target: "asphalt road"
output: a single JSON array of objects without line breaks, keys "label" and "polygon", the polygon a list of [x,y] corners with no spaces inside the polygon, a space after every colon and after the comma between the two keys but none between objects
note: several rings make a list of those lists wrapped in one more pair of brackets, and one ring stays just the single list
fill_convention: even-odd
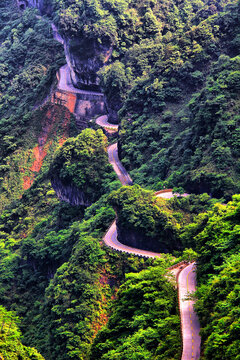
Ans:
[{"label": "asphalt road", "polygon": [[66,64],[60,68],[59,71],[59,79],[58,86],[59,90],[61,90],[77,94],[95,95],[99,95],[102,96],[103,94],[99,92],[88,91],[86,90],[81,90],[73,86],[70,73],[70,69],[68,65],[69,64]]},{"label": "asphalt road", "polygon": [[[181,320],[181,325],[183,340],[183,351],[181,360],[197,360],[200,356],[200,347],[201,339],[199,335],[200,325],[193,306],[195,301],[189,300],[185,300],[188,294],[196,291],[196,281],[195,266],[194,264],[190,264],[180,272],[178,279],[179,297]],[[105,244],[115,250],[144,257],[161,257],[161,254],[133,248],[122,244],[118,241],[117,236],[116,222],[115,220],[104,237]],[[117,144],[112,144],[108,149],[109,160],[123,185],[132,184],[132,180],[122,165],[118,157],[117,148]],[[157,195],[157,196],[169,199],[174,196],[171,190]],[[186,196],[189,194],[183,194]]]},{"label": "asphalt road", "polygon": [[[194,264],[190,264],[180,272],[178,279],[181,321],[183,341],[183,347],[182,360],[197,360],[200,356],[200,345],[201,339],[199,335],[200,325],[196,314],[193,307],[194,302],[186,299],[188,292],[194,292],[196,289],[196,276],[194,270]],[[106,245],[116,250],[125,252],[139,256],[148,257],[160,257],[161,254],[152,252],[129,247],[120,243],[117,239],[116,221],[115,220],[103,239]],[[118,158],[117,143],[108,147],[108,151],[109,161],[112,165],[122,185],[132,185],[132,180]],[[59,82],[58,87],[59,89],[75,93],[90,93],[87,91],[83,91],[76,88],[72,85],[69,66],[66,64],[59,70]],[[63,44],[63,40],[58,33],[57,29],[53,28],[54,38]],[[166,198],[171,198],[173,195],[171,191],[163,194],[159,194],[158,196]],[[108,121],[106,117],[104,121]]]},{"label": "asphalt road", "polygon": [[118,154],[117,143],[114,144],[109,146],[108,149],[108,153],[109,161],[112,165],[122,185],[132,185],[132,183],[133,183],[131,178],[124,167],[123,166],[119,159]]},{"label": "asphalt road", "polygon": [[158,197],[159,197],[167,199],[173,198],[175,196],[180,196],[185,197],[190,195],[186,193],[182,194],[174,193],[171,191],[167,191],[169,192],[160,193],[155,196]]},{"label": "asphalt road", "polygon": [[179,302],[181,318],[181,322],[183,342],[183,349],[182,356],[181,360],[196,360],[200,358],[200,349],[201,339],[199,335],[200,327],[199,321],[197,316],[194,310],[194,301],[185,299],[191,293],[196,291],[196,280],[195,265],[193,262],[181,271],[178,278],[179,296]]},{"label": "asphalt road", "polygon": [[130,247],[120,243],[117,239],[116,221],[113,222],[113,223],[106,234],[105,233],[104,239],[103,239],[106,245],[118,251],[136,255],[138,256],[152,258],[157,257],[161,257],[161,254],[144,250],[142,250]]},{"label": "asphalt road", "polygon": [[119,125],[115,124],[112,124],[108,122],[108,117],[107,115],[103,115],[99,117],[98,117],[96,121],[96,122],[98,125],[103,127],[106,128],[113,130],[118,131]]}]

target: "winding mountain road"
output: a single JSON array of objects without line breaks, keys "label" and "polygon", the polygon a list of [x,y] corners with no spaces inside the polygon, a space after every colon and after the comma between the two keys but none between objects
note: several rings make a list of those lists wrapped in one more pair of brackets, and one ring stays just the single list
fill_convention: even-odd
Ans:
[{"label": "winding mountain road", "polygon": [[196,360],[200,358],[200,350],[201,338],[199,334],[200,326],[198,318],[194,310],[194,300],[186,300],[187,296],[192,293],[196,292],[196,275],[195,271],[196,267],[195,263],[191,263],[180,272],[178,279],[178,283],[181,321],[182,334],[183,348],[182,356],[181,360]]},{"label": "winding mountain road", "polygon": [[160,198],[170,199],[174,197],[175,196],[177,196],[186,197],[190,195],[187,193],[181,194],[177,193],[173,193],[173,191],[171,190],[167,191],[163,190],[163,191],[156,192],[156,197],[162,197]]},{"label": "winding mountain road", "polygon": [[117,236],[116,219],[112,224],[108,231],[105,235],[103,241],[104,239],[105,244],[113,249],[121,252],[125,252],[129,254],[137,255],[137,256],[150,258],[161,257],[161,254],[144,250],[142,250],[130,247],[120,243],[117,238]]},{"label": "winding mountain road", "polygon": [[118,154],[118,150],[117,143],[114,143],[108,147],[108,153],[109,161],[112,165],[122,185],[132,185],[133,183],[131,178],[124,167],[123,166],[119,159]]},{"label": "winding mountain road", "polygon": [[107,115],[103,115],[101,116],[96,119],[96,123],[100,126],[103,126],[101,127],[109,129],[113,130],[118,131],[119,125],[115,124],[112,124],[108,122],[108,117]]},{"label": "winding mountain road", "polygon": [[[195,264],[192,263],[180,271],[178,277],[179,304],[181,320],[181,325],[183,348],[181,360],[198,360],[200,357],[200,350],[201,338],[199,334],[200,328],[200,324],[197,315],[194,310],[194,301],[187,299],[188,295],[196,291],[196,281]],[[130,247],[120,243],[117,238],[116,220],[115,220],[105,235],[103,239],[106,245],[117,251],[124,252],[147,258],[162,257],[160,253],[151,252]],[[109,160],[113,167],[119,179],[123,185],[132,185],[132,180],[118,158],[117,144],[112,144],[108,149]],[[156,193],[156,196],[169,199],[178,194],[173,194],[172,190],[165,190]],[[186,193],[181,196],[189,196]]]},{"label": "winding mountain road", "polygon": [[59,76],[58,89],[61,90],[72,93],[77,94],[81,94],[97,96],[102,96],[103,98],[103,94],[99,92],[98,92],[83,90],[76,88],[72,83],[70,71],[68,64],[66,64],[60,68],[59,71]]},{"label": "winding mountain road", "polygon": [[[194,301],[186,299],[189,293],[196,291],[196,283],[195,264],[190,264],[181,271],[178,277],[179,302],[181,318],[181,325],[183,345],[182,360],[198,360],[200,356],[200,347],[201,339],[199,335],[200,325],[196,314],[194,310]],[[117,238],[117,233],[116,222],[115,220],[105,235],[103,239],[106,245],[117,251],[125,252],[139,256],[151,258],[157,257],[161,257],[160,253],[151,252],[130,247],[120,243]],[[122,185],[132,185],[132,180],[120,161],[118,155],[117,143],[109,146],[108,151],[109,161],[112,165]],[[75,94],[82,93],[90,94],[91,92],[80,90],[74,87],[71,79],[69,66],[66,64],[59,70],[59,76],[58,89],[71,92]],[[108,123],[107,116],[97,118],[96,123],[104,127],[112,127],[117,131],[119,126]],[[171,190],[156,193],[156,196],[163,197],[168,199],[174,196]],[[63,44],[63,40],[54,25],[52,25],[53,35],[56,40]],[[95,95],[103,95],[100,93],[93,93]],[[188,194],[184,194],[186,197]]]}]

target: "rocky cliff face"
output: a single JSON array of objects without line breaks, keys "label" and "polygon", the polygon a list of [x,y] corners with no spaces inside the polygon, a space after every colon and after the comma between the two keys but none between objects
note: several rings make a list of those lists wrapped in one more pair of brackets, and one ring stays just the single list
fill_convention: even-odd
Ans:
[{"label": "rocky cliff face", "polygon": [[146,238],[143,233],[139,232],[134,229],[130,230],[129,228],[127,231],[123,228],[122,228],[117,225],[118,239],[122,244],[132,247],[137,248],[144,250],[150,251],[167,253],[169,249],[162,247],[160,247],[160,244],[155,240],[157,239],[152,239]]},{"label": "rocky cliff face", "polygon": [[67,185],[63,184],[60,180],[56,178],[52,178],[51,181],[52,186],[60,200],[67,202],[74,206],[89,206],[91,205],[91,201],[89,200],[84,192],[80,191],[77,187],[72,185],[72,184]]},{"label": "rocky cliff face", "polygon": [[[107,62],[111,55],[112,49],[110,44],[99,44],[95,39],[75,38],[69,38],[63,35],[59,37],[63,44],[67,63],[70,69],[72,82],[75,87],[85,90],[99,91],[99,82],[97,74],[101,67]],[[20,9],[24,10],[28,7],[33,7],[39,9],[42,15],[47,14],[51,15],[52,9],[51,0],[17,0]],[[57,33],[56,27],[54,27],[53,32]]]},{"label": "rocky cliff face", "polygon": [[110,123],[115,124],[119,124],[119,121],[118,112],[120,109],[122,105],[120,99],[116,99],[118,100],[115,102],[108,102],[105,96],[105,104],[107,111],[108,115],[108,119]]},{"label": "rocky cliff face", "polygon": [[28,7],[32,7],[37,8],[39,9],[41,14],[51,14],[52,8],[51,0],[17,0],[18,5],[21,10],[25,10]]},{"label": "rocky cliff face", "polygon": [[97,73],[104,65],[108,60],[111,55],[112,50],[110,44],[108,45],[99,44],[94,40],[74,38],[76,39],[69,39],[65,37],[64,40],[64,47],[66,58],[67,63],[70,69],[72,82],[74,86],[84,90],[88,90],[99,91],[99,82],[98,78]]},{"label": "rocky cliff face", "polygon": [[[60,35],[56,32],[57,36],[62,39],[62,42],[64,46],[64,50],[67,63],[70,70],[70,75],[72,83],[75,87],[84,90],[97,91],[101,91],[98,78],[97,73],[111,57],[112,51],[110,44],[106,45],[100,44],[93,40],[90,42],[89,40],[76,38],[73,40]],[[107,103],[106,98],[104,98],[105,106],[102,102],[100,105],[100,110],[97,102],[93,109],[97,107],[98,111],[91,111],[89,115],[103,114],[107,108],[109,116],[109,120],[114,123],[118,123],[117,111],[119,110],[119,104],[117,110]],[[97,100],[93,99],[92,104]]]},{"label": "rocky cliff face", "polygon": [[168,253],[174,250],[180,250],[181,247],[179,242],[176,240],[168,241],[168,236],[164,240],[157,237],[153,238],[149,237],[143,232],[139,230],[135,229],[130,229],[122,228],[117,221],[117,225],[118,239],[121,243],[132,247],[155,252],[162,253]]},{"label": "rocky cliff face", "polygon": [[[65,53],[66,61],[70,71],[70,75],[72,83],[75,87],[83,90],[100,91],[99,81],[97,73],[108,61],[111,56],[112,52],[111,44],[99,44],[95,39],[75,38],[69,38],[63,34],[60,35],[56,26],[52,23],[53,35],[56,40],[63,44]],[[42,15],[51,14],[52,10],[51,0],[17,0],[20,9],[24,10],[28,7],[38,8]],[[109,113],[109,119],[116,123],[117,123],[117,110],[106,104],[106,108]],[[102,115],[104,106],[101,103],[101,111],[98,113]]]}]

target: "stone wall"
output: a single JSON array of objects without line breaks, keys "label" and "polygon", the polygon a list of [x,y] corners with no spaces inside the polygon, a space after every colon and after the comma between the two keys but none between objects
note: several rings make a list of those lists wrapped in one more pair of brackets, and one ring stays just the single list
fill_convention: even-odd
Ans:
[{"label": "stone wall", "polygon": [[63,105],[67,107],[71,113],[73,113],[78,116],[87,120],[97,115],[105,114],[106,110],[105,111],[104,96],[90,93],[89,94],[85,93],[81,94],[79,93],[75,94],[70,92],[57,90],[52,97],[52,102]]}]

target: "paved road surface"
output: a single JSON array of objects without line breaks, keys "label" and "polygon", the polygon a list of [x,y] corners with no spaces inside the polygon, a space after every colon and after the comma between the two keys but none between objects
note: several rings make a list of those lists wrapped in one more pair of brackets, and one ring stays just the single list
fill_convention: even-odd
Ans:
[{"label": "paved road surface", "polygon": [[196,264],[192,263],[185,268],[180,272],[178,280],[180,304],[181,324],[182,328],[183,344],[183,349],[182,356],[181,360],[196,360],[200,358],[200,347],[201,339],[199,335],[200,327],[199,321],[193,307],[195,301],[186,300],[187,294],[196,291],[196,282],[195,265]]},{"label": "paved road surface", "polygon": [[111,129],[112,130],[118,131],[119,125],[115,124],[112,124],[108,122],[108,117],[107,115],[103,115],[99,117],[98,117],[96,121],[96,123],[100,126]]},{"label": "paved road surface", "polygon": [[63,45],[64,45],[64,40],[60,34],[59,33],[56,26],[52,23],[51,24],[51,25],[53,33],[53,38],[57,41]]},{"label": "paved road surface", "polygon": [[[183,338],[183,347],[182,360],[197,360],[200,356],[200,344],[201,340],[199,334],[199,328],[200,330],[199,322],[193,308],[193,301],[184,301],[188,291],[195,291],[196,287],[196,277],[193,271],[195,265],[191,264],[181,271],[178,279],[180,302],[180,307]],[[122,244],[117,240],[116,220],[114,222],[104,237],[104,242],[115,250],[122,251],[140,256],[149,257],[160,257],[162,254],[132,248]],[[132,185],[132,181],[126,170],[121,163],[118,157],[117,144],[112,144],[108,149],[109,162],[113,165],[114,169],[117,174],[119,179],[123,185]],[[58,86],[60,90],[63,90],[75,93],[85,93],[89,94],[90,92],[77,89],[72,85],[70,74],[70,70],[67,64],[59,70],[60,78]],[[173,197],[172,191],[157,195],[167,198]],[[62,42],[62,38],[58,36],[57,29],[53,29],[55,38],[60,42]]]},{"label": "paved road surface", "polygon": [[174,193],[171,191],[168,192],[160,193],[155,196],[158,197],[159,197],[167,199],[173,198],[174,196],[178,196],[185,197],[190,195],[186,193],[182,194]]},{"label": "paved road surface", "polygon": [[104,96],[103,95],[103,94],[99,92],[95,92],[91,91],[81,90],[73,86],[70,74],[70,69],[68,65],[69,64],[66,64],[60,68],[59,71],[59,79],[58,88],[61,90],[77,94],[96,95]]},{"label": "paved road surface", "polygon": [[132,185],[132,180],[126,170],[123,166],[119,159],[118,154],[117,143],[114,144],[109,146],[108,149],[109,162],[113,165],[114,170],[122,184],[123,185]]},{"label": "paved road surface", "polygon": [[151,258],[157,257],[161,257],[161,254],[144,250],[142,250],[130,247],[122,244],[117,240],[117,236],[116,221],[114,221],[110,228],[104,237],[104,241],[106,245],[114,249],[115,250],[132,254],[139,256]]}]

